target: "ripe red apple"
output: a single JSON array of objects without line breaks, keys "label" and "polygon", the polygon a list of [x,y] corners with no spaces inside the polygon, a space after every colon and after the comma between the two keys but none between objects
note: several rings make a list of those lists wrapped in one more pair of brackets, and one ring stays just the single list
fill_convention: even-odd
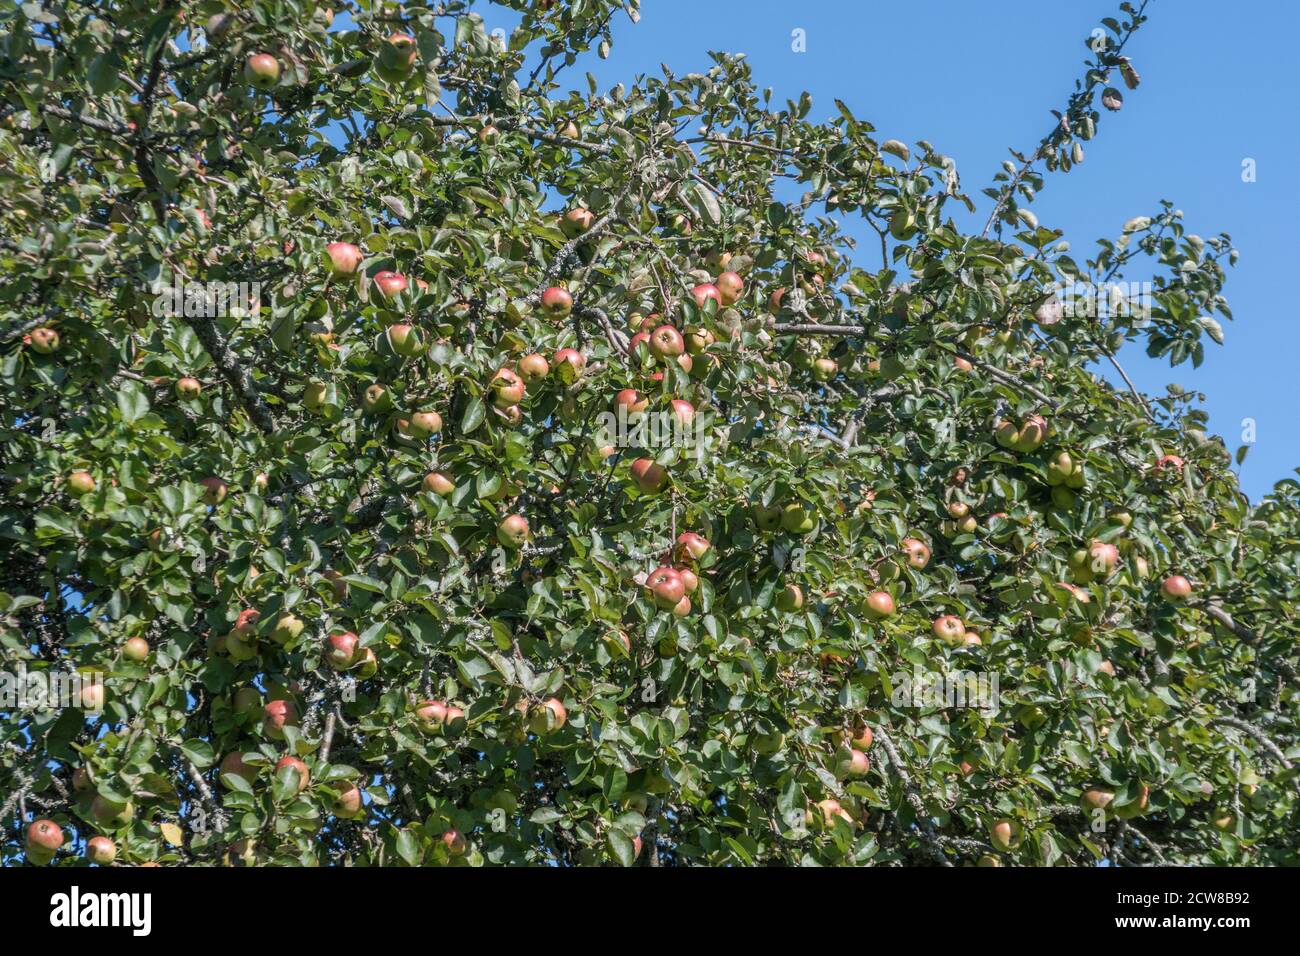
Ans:
[{"label": "ripe red apple", "polygon": [[819,357],[814,360],[812,364],[812,370],[813,378],[818,381],[825,382],[833,380],[838,373],[838,364],[835,360],[824,357]]},{"label": "ripe red apple", "polygon": [[387,299],[393,298],[407,290],[409,285],[407,278],[402,274],[389,270],[384,270],[375,274],[373,281],[380,294]]},{"label": "ripe red apple", "polygon": [[847,752],[841,752],[836,765],[837,776],[842,779],[865,776],[870,770],[870,760],[866,754],[855,748],[847,748]]},{"label": "ripe red apple", "polygon": [[954,614],[938,616],[932,623],[932,632],[935,637],[952,646],[956,646],[964,643],[966,628],[961,619]]},{"label": "ripe red apple", "polygon": [[675,418],[684,426],[688,426],[693,422],[696,412],[694,407],[690,402],[680,399],[673,399],[670,403],[671,410]]},{"label": "ripe red apple", "polygon": [[497,537],[501,544],[510,548],[520,548],[527,542],[529,535],[529,523],[522,515],[512,514],[505,517],[500,523],[497,530]]},{"label": "ripe red apple", "polygon": [[889,592],[879,590],[871,592],[867,597],[865,604],[867,615],[873,619],[879,620],[892,616],[896,610],[895,601]]},{"label": "ripe red apple", "polygon": [[827,826],[831,826],[837,818],[844,821],[851,827],[855,824],[852,816],[836,799],[828,798],[817,803],[816,807],[821,813],[823,823]]},{"label": "ripe red apple", "polygon": [[1120,556],[1118,549],[1115,545],[1099,541],[1093,541],[1090,545],[1088,551],[1088,564],[1093,573],[1100,575],[1108,575],[1113,572],[1118,564]]},{"label": "ripe red apple", "polygon": [[67,479],[67,487],[70,494],[80,497],[93,491],[96,483],[92,475],[88,472],[83,470],[70,473]]},{"label": "ripe red apple", "polygon": [[359,640],[358,635],[350,631],[332,634],[327,638],[325,658],[330,667],[337,671],[344,671],[355,662]]},{"label": "ripe red apple", "polygon": [[533,352],[521,359],[518,364],[518,372],[526,384],[531,384],[546,378],[550,371],[550,366],[544,356]]},{"label": "ripe red apple", "polygon": [[517,405],[523,400],[526,390],[525,384],[516,373],[507,368],[502,367],[495,372],[489,386],[493,396],[492,401],[497,408],[504,409]]},{"label": "ripe red apple", "polygon": [[394,33],[385,39],[380,47],[375,63],[375,68],[378,75],[387,82],[397,84],[403,82],[412,75],[418,54],[418,48],[414,38],[403,33]]},{"label": "ripe red apple", "polygon": [[462,856],[466,851],[467,845],[465,837],[457,830],[451,829],[444,832],[441,839],[449,854],[453,856]]},{"label": "ripe red apple", "polygon": [[854,729],[850,742],[853,747],[863,751],[869,750],[873,744],[874,734],[871,728],[864,725],[860,725]]},{"label": "ripe red apple", "polygon": [[1163,476],[1167,474],[1181,474],[1185,464],[1184,460],[1180,457],[1176,455],[1163,455],[1154,464],[1152,469],[1155,474],[1159,476]]},{"label": "ripe red apple", "polygon": [[562,218],[560,224],[561,229],[568,238],[572,239],[588,231],[595,222],[595,215],[581,206],[567,211]]},{"label": "ripe red apple", "polygon": [[57,351],[60,345],[60,338],[56,330],[43,327],[32,330],[27,339],[32,349],[39,354],[51,354]]},{"label": "ripe red apple", "polygon": [[654,605],[662,610],[672,610],[685,596],[686,591],[685,584],[677,570],[666,566],[660,566],[646,578],[645,588]]},{"label": "ripe red apple", "polygon": [[124,659],[134,662],[144,662],[148,657],[151,650],[146,639],[135,635],[123,643],[121,652]]},{"label": "ripe red apple", "polygon": [[546,314],[553,318],[563,318],[568,316],[572,310],[573,302],[572,295],[566,289],[554,286],[546,289],[543,293],[541,299],[541,305]]},{"label": "ripe red apple", "polygon": [[649,335],[648,344],[651,351],[660,358],[676,358],[685,352],[685,343],[680,333],[675,327],[666,324],[658,327]]},{"label": "ripe red apple", "polygon": [[447,706],[444,702],[436,700],[427,700],[419,703],[415,710],[416,719],[422,729],[426,732],[436,732],[442,729],[447,722],[448,710]]},{"label": "ripe red apple", "polygon": [[177,380],[175,384],[175,391],[177,396],[183,400],[192,400],[198,398],[202,390],[202,385],[198,380],[192,377],[186,376]]},{"label": "ripe red apple", "polygon": [[416,439],[426,439],[434,434],[441,432],[443,424],[440,414],[435,411],[429,410],[425,411],[418,411],[411,415],[407,428],[407,432]]},{"label": "ripe red apple", "polygon": [[96,681],[82,686],[79,699],[81,707],[87,711],[98,712],[102,710],[105,702],[105,689],[102,682]]},{"label": "ripe red apple", "polygon": [[1019,438],[1016,445],[1016,449],[1023,452],[1035,451],[1047,437],[1049,429],[1046,419],[1039,415],[1030,415],[1023,423],[1019,432]]},{"label": "ripe red apple", "polygon": [[284,740],[284,727],[299,727],[300,720],[296,705],[292,701],[281,699],[267,702],[263,709],[262,729],[264,734],[272,740]]},{"label": "ripe red apple", "polygon": [[778,610],[788,613],[801,609],[804,603],[804,596],[801,588],[795,584],[787,584],[777,593],[775,603]]},{"label": "ripe red apple", "polygon": [[529,722],[529,729],[539,736],[561,729],[567,721],[567,712],[561,701],[553,697],[532,709]]},{"label": "ripe red apple", "polygon": [[1086,812],[1098,809],[1105,810],[1116,796],[1112,790],[1100,788],[1091,788],[1084,791],[1082,795],[1082,805]]},{"label": "ripe red apple", "polygon": [[228,492],[228,484],[222,479],[215,476],[209,476],[200,480],[199,484],[206,489],[203,495],[203,500],[205,504],[212,506],[218,505],[224,501]]},{"label": "ripe red apple", "polygon": [[582,373],[587,361],[583,354],[572,348],[563,348],[556,352],[554,359],[557,374],[564,384],[572,384]]},{"label": "ripe red apple", "polygon": [[905,538],[900,544],[900,548],[905,555],[908,565],[917,570],[924,569],[927,565],[930,558],[930,550],[924,542],[914,538]]},{"label": "ripe red apple", "polygon": [[[744,282],[741,276],[733,271],[724,271],[717,276],[714,285],[719,295],[720,304],[724,306],[731,306],[740,299],[744,290]],[[697,295],[697,303],[701,304]]]},{"label": "ripe red apple", "polygon": [[1168,603],[1183,603],[1191,594],[1194,588],[1186,577],[1179,575],[1166,577],[1161,584],[1161,595]]},{"label": "ripe red apple", "polygon": [[422,482],[422,488],[425,492],[443,497],[449,497],[455,489],[454,483],[446,476],[439,472],[428,472]]},{"label": "ripe red apple", "polygon": [[33,862],[47,863],[61,847],[63,843],[63,833],[61,827],[52,820],[43,818],[33,821],[26,829],[26,845],[29,857],[34,857]]},{"label": "ripe red apple", "polygon": [[702,283],[692,287],[691,294],[697,306],[701,309],[705,309],[705,303],[711,300],[719,307],[723,305],[722,295],[718,287],[711,283]]},{"label": "ripe red apple", "polygon": [[698,576],[690,568],[684,567],[680,567],[675,569],[682,580],[687,597],[698,589],[699,581]]},{"label": "ripe red apple", "polygon": [[477,138],[481,144],[487,145],[493,143],[498,139],[499,133],[498,128],[491,124],[485,124],[477,134]]},{"label": "ripe red apple", "polygon": [[680,534],[676,540],[674,552],[674,558],[679,563],[684,563],[688,561],[699,561],[709,550],[711,545],[704,537],[694,532],[687,531]]},{"label": "ripe red apple", "polygon": [[109,865],[116,859],[117,849],[114,841],[103,835],[93,837],[86,843],[86,856],[91,862],[101,865]]},{"label": "ripe red apple", "polygon": [[330,807],[332,814],[341,819],[355,819],[363,814],[363,800],[361,791],[352,781],[338,781],[331,784],[339,793],[331,800]]},{"label": "ripe red apple", "polygon": [[331,271],[337,276],[352,275],[357,273],[364,258],[364,253],[354,244],[342,242],[334,242],[326,245],[325,250],[330,263]]},{"label": "ripe red apple", "polygon": [[269,89],[277,84],[281,75],[281,67],[279,61],[273,56],[267,53],[262,52],[250,55],[246,60],[244,68],[244,78],[247,83],[257,89],[262,90]]},{"label": "ripe red apple", "polygon": [[1021,828],[1018,822],[1004,818],[997,821],[990,827],[990,839],[996,849],[1006,852],[1016,848],[1019,844],[1021,836]]},{"label": "ripe red apple", "polygon": [[632,479],[637,488],[644,494],[654,494],[662,490],[667,483],[668,475],[664,468],[649,458],[642,458],[634,461],[631,466]]},{"label": "ripe red apple", "polygon": [[306,764],[298,758],[287,754],[276,763],[275,769],[277,773],[286,767],[297,773],[298,777],[297,791],[300,793],[307,788],[310,780],[310,772]]},{"label": "ripe red apple", "polygon": [[643,413],[648,408],[649,399],[635,389],[628,388],[618,392],[615,397],[614,404],[616,408],[625,408],[628,415]]}]

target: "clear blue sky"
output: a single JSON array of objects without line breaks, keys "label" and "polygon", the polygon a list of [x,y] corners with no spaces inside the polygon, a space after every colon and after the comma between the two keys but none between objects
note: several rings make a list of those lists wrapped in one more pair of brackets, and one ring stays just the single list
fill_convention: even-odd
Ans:
[{"label": "clear blue sky", "polygon": [[[1300,126],[1295,122],[1300,91],[1293,46],[1300,24],[1298,6],[1286,0],[1263,0],[1242,8],[1216,0],[1152,0],[1148,23],[1125,48],[1143,78],[1119,114],[1107,115],[1082,167],[1050,179],[1033,208],[1044,225],[1063,228],[1080,260],[1132,216],[1149,213],[1166,197],[1184,211],[1187,230],[1206,236],[1228,231],[1242,256],[1225,289],[1236,320],[1225,324],[1226,346],[1207,345],[1207,360],[1199,370],[1149,360],[1138,347],[1120,357],[1142,389],[1160,394],[1171,381],[1205,393],[1212,431],[1224,435],[1231,451],[1241,444],[1243,418],[1254,418],[1258,436],[1241,471],[1243,487],[1254,501],[1300,466],[1300,421],[1293,365],[1300,352],[1300,329],[1289,294],[1295,276],[1300,235]],[[815,97],[812,118],[830,118],[837,96],[885,138],[926,139],[956,160],[964,189],[976,200],[1012,147],[1031,149],[1053,121],[1048,110],[1063,106],[1087,52],[1083,42],[1102,17],[1117,15],[1118,0],[1034,3],[1021,0],[912,0],[905,4],[760,0],[648,0],[635,27],[621,14],[614,18],[614,49],[609,62],[591,55],[562,76],[565,88],[582,84],[582,71],[590,68],[604,88],[667,65],[679,74],[707,68],[709,48],[748,54],[759,86],[772,86],[778,103],[806,89]],[[510,12],[483,5],[486,28],[511,28]],[[806,30],[807,53],[791,52],[791,30]],[[1257,181],[1245,184],[1240,175],[1244,158],[1255,159]]]}]

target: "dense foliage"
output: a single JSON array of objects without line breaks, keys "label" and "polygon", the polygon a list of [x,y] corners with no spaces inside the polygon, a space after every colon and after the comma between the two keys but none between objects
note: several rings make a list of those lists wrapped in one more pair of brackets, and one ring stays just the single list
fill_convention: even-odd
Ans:
[{"label": "dense foliage", "polygon": [[[349,5],[347,22],[315,0],[40,2],[0,10],[0,651],[7,674],[105,673],[104,706],[0,706],[0,804],[4,862],[470,864],[986,864],[1297,863],[1297,642],[1300,638],[1300,485],[1288,480],[1252,507],[1191,393],[1114,389],[1099,373],[1126,343],[1197,365],[1221,332],[1230,238],[1195,236],[1166,202],[1079,258],[1026,208],[1051,176],[1069,170],[1140,77],[1122,52],[1146,15],[1127,3],[1088,40],[1086,72],[1046,136],[973,200],[932,145],[883,139],[844,105],[818,123],[810,99],[774,104],[740,56],[716,54],[707,73],[638,77],[611,89],[562,90],[582,54],[609,56],[612,24],[638,12],[606,0],[512,3],[519,24],[502,43],[465,2]],[[1149,310],[1061,305],[1060,284],[1150,282]],[[625,418],[678,425],[666,445],[634,430],[604,436],[602,415],[622,406]],[[971,707],[924,692],[970,679],[987,693]],[[159,290],[235,284],[224,306]],[[848,221],[873,238],[859,249],[844,233]]]}]

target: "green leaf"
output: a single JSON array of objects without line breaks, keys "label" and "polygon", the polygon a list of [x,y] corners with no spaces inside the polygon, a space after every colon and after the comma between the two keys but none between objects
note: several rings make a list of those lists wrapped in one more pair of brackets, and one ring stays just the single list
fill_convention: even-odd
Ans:
[{"label": "green leaf", "polygon": [[419,866],[423,857],[423,849],[419,838],[409,829],[404,828],[397,831],[395,841],[395,847],[398,854],[407,865],[413,867]]},{"label": "green leaf", "polygon": [[118,389],[116,398],[118,408],[124,422],[131,423],[137,421],[147,413],[150,409],[149,401],[138,384],[128,379]]},{"label": "green leaf", "polygon": [[467,435],[473,433],[485,419],[485,405],[479,397],[473,397],[468,402],[462,417],[460,428],[461,433]]},{"label": "green leaf", "polygon": [[635,861],[635,848],[632,838],[619,829],[613,828],[606,833],[606,843],[612,857],[621,865],[625,867],[631,867]]},{"label": "green leaf", "polygon": [[181,750],[185,755],[197,768],[202,769],[212,766],[215,760],[213,748],[207,741],[196,739],[190,739],[181,744]]}]

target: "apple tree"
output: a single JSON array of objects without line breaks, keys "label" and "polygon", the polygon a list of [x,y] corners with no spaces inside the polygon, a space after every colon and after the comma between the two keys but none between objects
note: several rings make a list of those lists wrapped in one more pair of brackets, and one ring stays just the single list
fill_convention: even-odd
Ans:
[{"label": "apple tree", "polygon": [[34,0],[0,10],[0,647],[0,855],[33,863],[395,865],[1019,865],[1296,863],[1300,485],[1288,479],[1258,505],[1247,501],[1194,393],[1139,394],[1118,362],[1125,349],[1198,365],[1222,335],[1230,237],[1195,235],[1164,201],[1083,252],[1029,209],[1037,192],[1078,163],[1140,81],[1128,51],[1146,10],[1126,2],[1087,39],[1085,71],[1041,140],[972,196],[937,147],[883,137],[842,103],[774,102],[741,56],[716,52],[706,72],[632,77],[608,90],[576,71],[639,17],[636,1],[506,2],[486,20],[469,1],[325,4],[316,0]]}]

